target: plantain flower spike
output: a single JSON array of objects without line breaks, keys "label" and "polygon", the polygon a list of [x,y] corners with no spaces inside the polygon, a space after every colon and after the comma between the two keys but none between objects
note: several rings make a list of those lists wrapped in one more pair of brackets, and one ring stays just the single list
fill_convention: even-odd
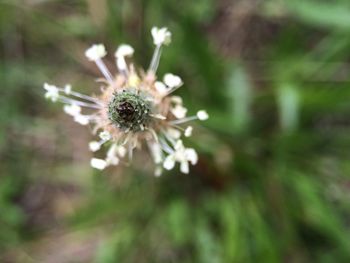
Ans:
[{"label": "plantain flower spike", "polygon": [[186,137],[192,136],[192,126],[182,127],[188,122],[195,120],[208,120],[208,114],[203,110],[198,111],[195,116],[187,116],[187,110],[183,105],[181,97],[170,95],[184,84],[179,76],[169,73],[165,74],[161,80],[157,80],[156,73],[160,59],[162,48],[170,44],[172,35],[166,27],[161,28],[153,27],[151,31],[155,48],[148,71],[136,70],[133,64],[129,62],[134,53],[134,49],[130,45],[124,44],[120,45],[114,53],[118,72],[113,76],[103,61],[107,53],[103,44],[94,44],[84,53],[88,59],[96,64],[103,76],[101,91],[98,96],[90,96],[74,91],[70,85],[59,87],[45,83],[43,88],[46,90],[45,97],[53,102],[64,102],[64,112],[73,117],[74,121],[82,125],[90,125],[94,134],[99,138],[89,143],[89,149],[93,152],[108,148],[104,159],[92,158],[90,163],[93,168],[102,170],[109,166],[119,164],[126,158],[128,163],[132,160],[134,150],[146,145],[155,164],[155,176],[161,175],[163,169],[170,170],[175,167],[177,161],[180,165],[180,172],[189,174],[189,164],[195,165],[199,159],[194,149],[185,147],[181,139],[182,134]]}]

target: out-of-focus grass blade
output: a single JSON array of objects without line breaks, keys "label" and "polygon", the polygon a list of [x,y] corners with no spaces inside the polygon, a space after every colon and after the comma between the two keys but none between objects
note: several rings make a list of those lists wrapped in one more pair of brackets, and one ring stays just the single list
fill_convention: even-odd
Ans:
[{"label": "out-of-focus grass blade", "polygon": [[285,84],[279,88],[277,96],[279,112],[280,123],[282,130],[286,132],[290,132],[296,129],[298,125],[299,115],[299,108],[300,96],[298,90],[293,86],[289,84]]},{"label": "out-of-focus grass blade", "polygon": [[198,253],[198,256],[199,262],[208,263],[217,263],[222,262],[221,249],[218,240],[213,231],[210,230],[210,227],[208,223],[205,219],[206,218],[199,218],[199,221],[197,222],[196,231],[196,245]]},{"label": "out-of-focus grass blade", "polygon": [[350,11],[349,6],[341,3],[332,1],[326,2],[315,1],[305,0],[290,0],[286,2],[286,4],[289,11],[304,22],[309,24],[328,28],[333,29],[350,30]]},{"label": "out-of-focus grass blade", "polygon": [[286,178],[297,193],[303,212],[301,216],[304,222],[311,225],[321,232],[326,234],[334,241],[338,243],[340,249],[346,251],[349,246],[349,239],[343,233],[345,230],[344,225],[338,216],[324,199],[322,195],[322,186],[316,180],[301,173],[296,173]]},{"label": "out-of-focus grass blade", "polygon": [[252,101],[252,86],[250,82],[246,72],[244,68],[240,66],[236,66],[232,72],[229,79],[228,88],[229,106],[228,106],[231,113],[234,129],[237,133],[246,129],[251,119],[251,115],[250,108]]},{"label": "out-of-focus grass blade", "polygon": [[188,205],[182,200],[176,200],[169,205],[165,214],[166,219],[164,220],[167,225],[167,229],[171,237],[175,244],[183,245],[185,242],[189,240],[191,232],[191,228],[190,211]]},{"label": "out-of-focus grass blade", "polygon": [[[244,230],[241,224],[241,217],[239,203],[234,199],[232,200],[224,200],[220,202],[220,216],[222,227],[226,230],[223,234],[224,258],[226,262],[248,262],[247,241],[244,234]],[[239,238],[240,242],[236,242]]]}]

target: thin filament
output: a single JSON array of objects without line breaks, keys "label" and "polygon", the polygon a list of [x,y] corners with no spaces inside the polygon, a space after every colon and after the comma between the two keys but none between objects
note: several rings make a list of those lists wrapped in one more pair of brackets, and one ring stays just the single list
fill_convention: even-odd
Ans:
[{"label": "thin filament", "polygon": [[110,72],[104,63],[101,59],[97,59],[95,62],[97,66],[100,70],[104,77],[111,83],[113,82],[113,80],[112,76]]},{"label": "thin filament", "polygon": [[172,121],[169,122],[170,124],[175,125],[180,124],[194,120],[198,119],[198,117],[196,116],[191,116],[189,117],[188,117]]},{"label": "thin filament", "polygon": [[153,54],[151,62],[149,69],[151,71],[155,73],[156,73],[157,69],[158,68],[161,54],[161,45],[157,45]]}]

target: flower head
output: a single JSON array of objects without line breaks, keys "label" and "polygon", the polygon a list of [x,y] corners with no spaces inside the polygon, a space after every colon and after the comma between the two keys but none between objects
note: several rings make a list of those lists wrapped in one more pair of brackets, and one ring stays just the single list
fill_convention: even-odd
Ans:
[{"label": "flower head", "polygon": [[90,163],[92,167],[102,170],[111,165],[117,165],[127,158],[131,161],[134,149],[140,149],[143,145],[147,145],[156,166],[155,175],[160,175],[163,168],[169,170],[175,167],[175,163],[179,161],[181,173],[189,173],[189,164],[197,164],[198,156],[194,149],[185,147],[181,139],[182,135],[189,137],[192,133],[192,125],[186,128],[180,127],[184,123],[198,119],[207,120],[208,114],[204,111],[199,111],[193,116],[187,116],[188,109],[184,107],[181,97],[171,95],[176,89],[183,85],[182,78],[170,73],[165,74],[162,81],[157,80],[156,73],[159,64],[162,45],[170,44],[171,34],[167,28],[152,28],[153,41],[156,46],[149,68],[146,72],[136,70],[133,64],[127,62],[126,57],[130,57],[134,54],[134,50],[131,46],[124,44],[119,46],[115,53],[116,62],[119,72],[113,76],[102,59],[107,53],[105,48],[102,44],[94,45],[85,52],[86,57],[91,61],[95,62],[104,77],[105,86],[101,88],[101,93],[96,96],[88,96],[75,91],[68,84],[63,88],[45,83],[43,88],[47,91],[44,96],[54,102],[58,101],[64,103],[64,111],[76,121],[82,125],[91,125],[94,133],[98,135],[98,139],[89,143],[89,148],[93,153],[101,150],[105,145],[108,149],[105,159],[92,158]]}]

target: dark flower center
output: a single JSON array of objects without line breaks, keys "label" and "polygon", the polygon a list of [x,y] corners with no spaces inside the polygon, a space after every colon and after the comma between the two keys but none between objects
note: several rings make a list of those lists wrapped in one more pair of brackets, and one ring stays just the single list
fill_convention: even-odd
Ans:
[{"label": "dark flower center", "polygon": [[130,102],[126,101],[124,101],[119,104],[116,109],[120,117],[125,121],[131,121],[135,112],[135,110],[133,106]]},{"label": "dark flower center", "polygon": [[151,112],[151,104],[147,99],[147,94],[142,94],[132,89],[128,90],[124,90],[121,92],[116,92],[113,97],[108,106],[108,116],[112,123],[116,125],[119,128],[124,131],[131,131],[136,132],[142,130],[147,127],[151,120],[150,114]]}]

